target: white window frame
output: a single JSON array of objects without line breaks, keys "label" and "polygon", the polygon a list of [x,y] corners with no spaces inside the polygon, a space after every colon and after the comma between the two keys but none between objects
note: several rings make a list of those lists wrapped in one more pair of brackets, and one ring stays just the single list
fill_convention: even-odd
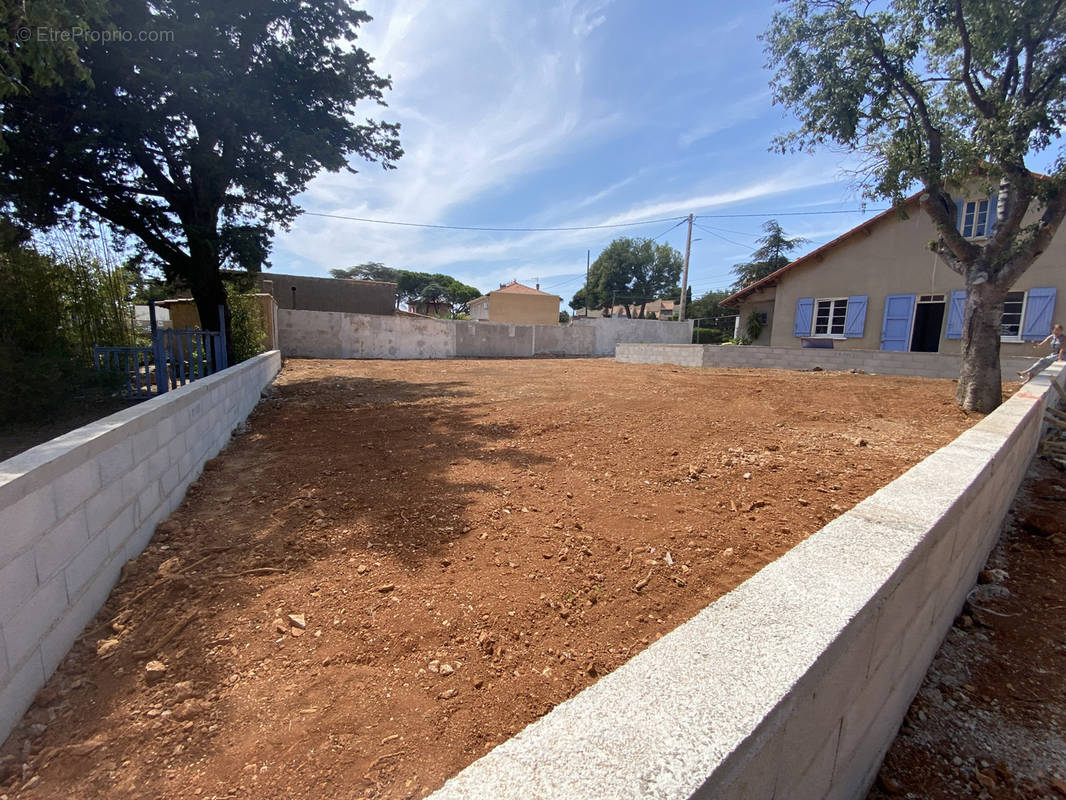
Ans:
[{"label": "white window frame", "polygon": [[[847,308],[849,297],[845,296],[843,297],[829,297],[815,298],[812,309],[811,330],[810,336],[813,338],[825,338],[830,339],[843,340],[847,338],[845,334],[847,326]],[[828,302],[830,303],[827,332],[823,333],[815,333],[818,319],[818,311],[819,303]],[[832,325],[833,313],[836,307],[836,305],[842,303],[844,308],[844,326],[839,334],[832,333]]]},{"label": "white window frame", "polygon": [[[992,210],[992,197],[979,197],[963,201],[962,214],[959,223],[959,229],[964,238],[971,239],[978,239],[987,238],[989,234],[988,228],[989,217]],[[978,232],[977,224],[980,206],[982,202],[986,203],[985,218],[984,224]],[[967,233],[967,216],[972,206],[971,232]]]},{"label": "white window frame", "polygon": [[1023,342],[1022,333],[1025,321],[1025,317],[1027,309],[1029,290],[1016,290],[1007,293],[1009,294],[1018,293],[1022,294],[1022,304],[1018,324],[1018,333],[1015,335],[1004,335],[1002,332],[1002,319],[1000,324],[1001,329],[1000,338],[1000,342]]}]

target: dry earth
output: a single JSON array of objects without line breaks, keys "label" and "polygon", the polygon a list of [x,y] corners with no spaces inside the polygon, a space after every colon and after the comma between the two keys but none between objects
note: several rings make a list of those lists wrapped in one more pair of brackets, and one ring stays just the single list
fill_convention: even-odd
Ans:
[{"label": "dry earth", "polygon": [[212,463],[142,555],[128,565],[110,599],[0,751],[0,793],[26,798],[386,798],[422,797],[503,740],[612,669],[976,421],[954,406],[952,382],[843,373],[684,369],[589,360],[394,362],[290,360],[244,432]]}]

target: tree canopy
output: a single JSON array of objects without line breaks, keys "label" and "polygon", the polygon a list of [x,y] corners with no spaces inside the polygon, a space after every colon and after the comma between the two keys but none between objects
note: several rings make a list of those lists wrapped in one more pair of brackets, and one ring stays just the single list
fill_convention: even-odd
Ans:
[{"label": "tree canopy", "polygon": [[56,36],[54,32],[86,31],[104,21],[105,0],[35,0],[31,3],[4,0],[2,4],[4,25],[0,27],[0,100],[29,93],[33,87],[49,86],[86,81],[90,76],[78,56],[78,41],[74,37]]},{"label": "tree canopy", "polygon": [[[133,35],[91,37],[78,43],[75,66],[59,58],[42,79],[23,71],[23,87],[0,98],[6,148],[0,152],[0,203],[26,226],[47,227],[80,210],[103,219],[133,239],[143,259],[160,267],[168,279],[180,276],[191,289],[202,319],[212,319],[227,297],[219,272],[222,265],[256,271],[265,265],[273,229],[287,227],[300,211],[293,200],[319,171],[348,169],[352,155],[390,168],[401,155],[397,125],[355,118],[363,100],[381,104],[390,81],[374,72],[370,55],[355,45],[356,32],[370,17],[344,0],[305,3],[294,0],[233,0],[223,3],[194,0],[133,1],[108,5],[107,29]],[[72,72],[76,66],[87,79],[62,81],[48,79],[52,72]]]},{"label": "tree canopy", "polygon": [[[784,152],[836,145],[864,156],[859,179],[867,196],[892,199],[899,207],[915,185],[921,186],[921,207],[937,227],[938,239],[932,245],[946,265],[964,277],[967,292],[962,339],[963,360],[956,399],[968,410],[990,411],[1001,402],[999,335],[1005,293],[1046,248],[1066,214],[1066,166],[1061,149],[1053,173],[1039,177],[1029,169],[1027,158],[1054,145],[1066,123],[1066,17],[1061,0],[896,0],[875,4],[845,0],[792,0],[776,14],[764,38],[770,66],[776,71],[771,84],[774,100],[795,112],[800,126],[774,143]],[[965,238],[956,224],[956,197],[977,184],[998,207],[996,228],[984,239]]]},{"label": "tree canopy", "polygon": [[756,240],[760,246],[751,254],[751,261],[733,265],[732,272],[737,276],[731,291],[737,292],[785,266],[791,261],[789,254],[807,241],[799,237],[788,239],[777,220],[768,220],[763,226],[766,235]]},{"label": "tree canopy", "polygon": [[477,288],[462,283],[451,276],[438,273],[433,274],[387,267],[379,262],[367,262],[356,266],[344,269],[331,269],[330,274],[336,278],[351,278],[392,282],[397,285],[396,300],[397,308],[402,303],[414,304],[420,302],[447,302],[453,316],[467,311],[467,304],[483,294]]},{"label": "tree canopy", "polygon": [[[605,309],[621,303],[628,317],[643,317],[645,305],[652,300],[669,296],[671,291],[677,287],[683,266],[683,259],[680,253],[669,245],[657,243],[651,240],[622,237],[611,242],[591,265],[587,286],[578,291],[569,304],[573,308]],[[634,316],[633,307],[640,307]]]}]

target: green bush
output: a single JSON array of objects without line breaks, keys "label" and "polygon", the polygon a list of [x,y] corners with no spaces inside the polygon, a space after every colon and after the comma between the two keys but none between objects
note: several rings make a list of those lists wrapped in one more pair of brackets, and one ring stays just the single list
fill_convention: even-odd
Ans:
[{"label": "green bush", "polygon": [[231,331],[236,362],[242,362],[264,351],[266,338],[265,324],[258,298],[251,294],[240,294],[232,291],[227,295],[231,318]]},{"label": "green bush", "polygon": [[11,422],[35,422],[52,418],[74,404],[82,393],[102,384],[92,370],[92,348],[94,344],[132,345],[132,324],[127,301],[128,279],[124,270],[115,269],[93,255],[87,247],[47,256],[24,244],[9,225],[0,225],[0,356],[0,419]]},{"label": "green bush", "polygon": [[694,343],[701,344],[721,344],[728,338],[728,334],[716,328],[694,328]]}]

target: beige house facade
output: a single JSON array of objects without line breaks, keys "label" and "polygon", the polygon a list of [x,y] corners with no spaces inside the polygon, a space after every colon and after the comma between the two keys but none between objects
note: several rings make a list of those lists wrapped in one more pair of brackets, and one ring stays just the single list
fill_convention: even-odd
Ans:
[{"label": "beige house facade", "polygon": [[[908,199],[904,214],[890,209],[723,301],[738,310],[737,331],[743,334],[753,313],[762,323],[762,331],[753,344],[777,347],[820,347],[840,349],[886,350],[956,354],[960,352],[965,294],[964,281],[931,251],[929,245],[938,237],[933,223],[919,207],[917,194]],[[1001,329],[1001,351],[1003,356],[1030,356],[1033,352],[1031,344],[1047,337],[1053,322],[1066,321],[1059,298],[1066,289],[1066,234],[1060,231],[1049,247],[1012,287],[1005,304]],[[964,235],[978,242],[993,231],[999,197],[976,194],[957,198],[957,223]]]},{"label": "beige house facade", "polygon": [[539,290],[539,285],[535,288],[519,284],[516,280],[470,302],[468,306],[470,319],[476,321],[499,322],[517,324],[558,325],[560,297]]}]

